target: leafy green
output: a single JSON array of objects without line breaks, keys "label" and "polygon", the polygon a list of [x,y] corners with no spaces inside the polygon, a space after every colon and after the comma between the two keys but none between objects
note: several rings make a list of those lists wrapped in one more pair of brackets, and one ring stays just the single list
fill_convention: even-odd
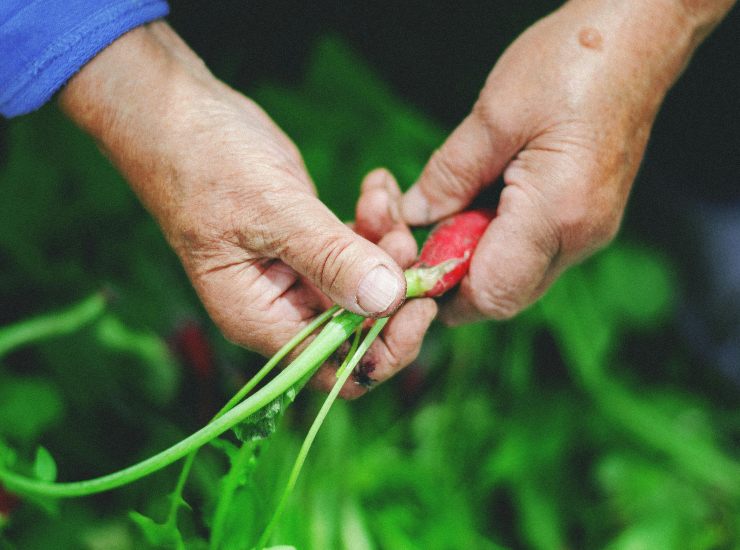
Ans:
[{"label": "leafy green", "polygon": [[95,327],[97,337],[101,344],[109,349],[122,354],[130,354],[140,359],[145,368],[141,369],[142,387],[152,401],[162,404],[171,401],[179,388],[180,376],[179,369],[168,347],[162,339],[153,333],[133,330],[122,321],[111,314],[107,314],[100,319]]},{"label": "leafy green", "polygon": [[179,550],[185,548],[185,543],[179,530],[174,525],[158,523],[154,520],[137,512],[133,511],[129,513],[129,518],[134,522],[144,535],[148,544],[153,548],[175,548]]},{"label": "leafy green", "polygon": [[57,466],[54,459],[47,449],[43,447],[38,447],[33,465],[33,473],[36,478],[45,481],[52,482],[56,480],[57,476]]},{"label": "leafy green", "polygon": [[293,388],[282,394],[267,405],[255,413],[251,415],[243,422],[234,427],[233,430],[238,439],[244,443],[249,443],[269,438],[276,430],[279,422],[288,406],[293,402],[297,393],[296,388]]},{"label": "leafy green", "polygon": [[[612,246],[566,273],[539,303],[513,321],[431,329],[416,365],[355,403],[338,403],[319,435],[273,539],[303,550],[358,548],[398,549],[501,548],[689,548],[712,550],[738,547],[740,532],[738,391],[707,364],[696,363],[675,328],[676,305],[685,276],[666,255],[623,237]],[[165,339],[183,317],[204,316],[180,268],[155,225],[91,141],[49,108],[9,124],[0,182],[8,200],[0,204],[0,263],[12,267],[0,273],[4,327],[45,310],[52,322],[65,305],[111,282],[118,297],[103,318],[93,316],[63,339],[56,334],[8,348],[0,368],[0,437],[13,445],[0,448],[0,461],[16,470],[32,472],[34,451],[40,445],[53,450],[65,477],[79,479],[131,463],[182,437],[204,421],[194,415],[203,393],[222,400],[240,386],[256,362],[252,355],[213,337],[220,371],[213,386],[201,387],[166,350]],[[242,447],[225,438],[198,454],[186,495],[194,513],[180,515],[178,524],[156,522],[163,510],[156,506],[172,488],[171,475],[158,475],[97,500],[65,501],[54,516],[26,501],[1,531],[0,548],[91,548],[202,547],[247,548],[262,531],[305,432],[305,414],[288,414],[274,432],[287,403],[281,397],[264,416],[257,415],[241,428]],[[322,197],[345,219],[351,216],[361,176],[378,165],[387,166],[408,186],[447,132],[402,100],[341,39],[324,38],[311,55],[305,80],[298,85],[263,84],[252,94],[298,143]],[[122,520],[131,508],[142,510],[130,525]]]},{"label": "leafy green", "polygon": [[0,436],[8,438],[25,443],[30,443],[38,440],[40,436],[62,420],[64,413],[64,401],[59,392],[50,381],[43,378],[20,377],[8,375],[3,375],[0,371]]}]

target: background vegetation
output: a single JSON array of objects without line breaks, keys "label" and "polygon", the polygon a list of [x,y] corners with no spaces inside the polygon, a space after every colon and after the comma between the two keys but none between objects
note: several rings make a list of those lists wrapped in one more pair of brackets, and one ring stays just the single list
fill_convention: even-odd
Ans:
[{"label": "background vegetation", "polygon": [[[738,369],[721,371],[710,350],[740,317],[737,302],[712,303],[712,258],[705,256],[696,203],[738,206],[738,133],[731,121],[740,120],[736,34],[737,10],[700,53],[662,112],[620,240],[565,276],[540,303],[515,320],[450,329],[434,326],[417,363],[361,400],[336,406],[321,433],[274,541],[302,549],[613,548],[736,548],[740,543],[740,422]],[[88,139],[51,107],[3,125],[0,157],[0,367],[0,448],[13,448],[20,462],[45,474],[42,446],[55,456],[59,479],[82,479],[115,470],[159,450],[194,430],[263,362],[260,358],[225,343],[202,311],[174,255],[126,185]],[[499,52],[526,26],[557,3],[492,2],[481,7],[367,5],[349,1],[337,7],[225,2],[205,14],[201,3],[173,2],[173,22],[220,76],[253,96],[298,143],[323,199],[344,218],[350,218],[362,175],[378,165],[388,166],[405,186],[411,183],[433,149],[468,108]],[[257,462],[228,475],[229,442],[201,454],[185,498],[194,509],[180,521],[189,546],[239,548],[252,544],[267,519],[321,396],[304,394],[293,407]],[[0,548],[139,548],[152,543],[129,516],[130,509],[162,518],[176,473],[175,467],[122,490],[80,501],[20,503],[0,493]],[[225,482],[238,486],[228,513],[216,519],[216,505]],[[697,321],[712,338],[695,338]],[[18,321],[48,313],[29,326]]]}]

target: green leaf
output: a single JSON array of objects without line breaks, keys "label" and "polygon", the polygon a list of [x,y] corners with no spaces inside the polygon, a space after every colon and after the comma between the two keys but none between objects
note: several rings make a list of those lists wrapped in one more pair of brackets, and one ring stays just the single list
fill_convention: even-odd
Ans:
[{"label": "green leaf", "polygon": [[305,79],[299,90],[276,85],[261,86],[251,94],[294,139],[300,148],[307,166],[315,181],[321,182],[320,197],[342,218],[352,217],[360,181],[367,172],[379,166],[385,166],[396,175],[403,189],[415,180],[432,151],[443,141],[446,132],[397,96],[381,78],[343,41],[335,37],[324,37],[315,47],[309,60]]},{"label": "green leaf", "polygon": [[50,383],[41,379],[0,376],[0,435],[10,438],[14,441],[27,442],[34,442],[63,416],[63,403],[58,390]]},{"label": "green leaf", "polygon": [[606,251],[595,259],[594,287],[601,308],[632,325],[636,323],[644,327],[658,322],[669,312],[673,303],[676,285],[670,267],[662,257],[653,252],[626,244],[620,243]]},{"label": "green leaf", "polygon": [[137,525],[149,544],[156,548],[175,548],[178,550],[185,550],[185,544],[182,535],[175,525],[169,524],[162,524],[157,522],[151,518],[135,511],[129,511],[129,518]]},{"label": "green leaf", "polygon": [[291,388],[264,407],[250,416],[243,422],[232,429],[238,439],[245,443],[263,440],[269,438],[275,431],[279,422],[288,406],[294,401],[297,392],[295,388]]},{"label": "green leaf", "polygon": [[57,475],[57,467],[56,462],[48,450],[40,446],[37,449],[33,466],[33,473],[36,478],[43,481],[52,482],[56,481]]},{"label": "green leaf", "polygon": [[100,319],[96,327],[96,335],[101,344],[116,352],[129,354],[135,356],[143,362],[145,368],[140,371],[141,388],[153,402],[160,404],[168,403],[173,399],[179,388],[179,375],[180,371],[169,349],[164,341],[155,334],[131,329],[115,316],[108,314]]},{"label": "green leaf", "polygon": [[13,448],[9,446],[0,438],[0,466],[8,469],[12,469],[15,465],[17,460],[17,454]]}]

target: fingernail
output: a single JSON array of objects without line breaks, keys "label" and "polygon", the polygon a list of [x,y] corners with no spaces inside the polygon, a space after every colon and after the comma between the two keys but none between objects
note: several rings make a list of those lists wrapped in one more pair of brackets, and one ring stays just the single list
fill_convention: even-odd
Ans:
[{"label": "fingernail", "polygon": [[369,314],[378,314],[387,310],[396,300],[401,289],[401,285],[398,277],[385,266],[379,265],[366,274],[361,281],[358,289],[357,298],[357,303],[363,310]]},{"label": "fingernail", "polygon": [[379,187],[384,186],[387,178],[387,172],[383,169],[376,169],[366,177],[365,185],[369,187]]},{"label": "fingernail", "polygon": [[429,223],[431,219],[431,207],[426,197],[418,186],[412,186],[405,194],[402,199],[401,208],[404,219],[407,223],[414,225],[425,225]]}]

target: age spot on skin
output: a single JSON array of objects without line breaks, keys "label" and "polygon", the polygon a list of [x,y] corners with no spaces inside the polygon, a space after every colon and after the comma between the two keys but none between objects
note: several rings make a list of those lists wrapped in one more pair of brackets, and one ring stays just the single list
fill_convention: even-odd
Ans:
[{"label": "age spot on skin", "polygon": [[601,33],[593,27],[585,27],[578,33],[578,40],[581,46],[590,49],[599,50],[602,48],[603,40]]}]

